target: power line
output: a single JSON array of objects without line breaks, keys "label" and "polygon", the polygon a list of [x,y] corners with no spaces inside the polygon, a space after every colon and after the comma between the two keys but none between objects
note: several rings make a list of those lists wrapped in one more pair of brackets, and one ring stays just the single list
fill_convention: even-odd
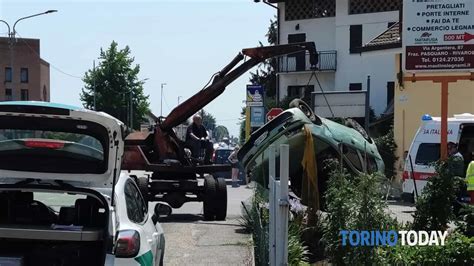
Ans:
[{"label": "power line", "polygon": [[[83,78],[75,75],[73,75],[68,73],[62,70],[58,67],[57,67],[50,62],[48,62],[50,66],[50,67],[59,72],[67,76],[79,79],[83,80],[81,79]],[[16,33],[20,38],[21,41],[34,53],[39,57],[41,58],[41,57],[37,52],[37,51],[32,48],[21,36],[17,31]]]}]

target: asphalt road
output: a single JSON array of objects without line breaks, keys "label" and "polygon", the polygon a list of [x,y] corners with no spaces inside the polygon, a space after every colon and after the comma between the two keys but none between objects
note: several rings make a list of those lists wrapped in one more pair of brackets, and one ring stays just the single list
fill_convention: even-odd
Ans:
[{"label": "asphalt road", "polygon": [[165,233],[166,242],[165,257],[165,265],[252,265],[252,248],[249,234],[245,233],[239,223],[241,211],[240,206],[242,201],[247,199],[251,196],[252,190],[244,187],[236,188],[228,187],[228,212],[226,221],[203,221],[202,210],[202,203],[193,202],[187,203],[180,209],[174,209],[171,216],[160,221]]}]

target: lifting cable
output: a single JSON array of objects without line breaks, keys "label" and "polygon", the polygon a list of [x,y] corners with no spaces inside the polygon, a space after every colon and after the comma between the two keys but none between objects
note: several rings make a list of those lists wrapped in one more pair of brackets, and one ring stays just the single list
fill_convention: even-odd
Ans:
[{"label": "lifting cable", "polygon": [[313,76],[315,77],[315,79],[319,86],[326,103],[328,107],[330,112],[331,112],[332,118],[335,118],[335,116],[325,94],[325,91],[324,91],[318,78],[315,71],[313,70],[306,86],[307,89],[309,85]]}]

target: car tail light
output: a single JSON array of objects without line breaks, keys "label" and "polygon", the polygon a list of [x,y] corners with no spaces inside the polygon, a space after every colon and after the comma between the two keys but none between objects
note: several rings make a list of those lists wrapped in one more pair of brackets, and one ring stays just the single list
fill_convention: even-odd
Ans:
[{"label": "car tail light", "polygon": [[45,141],[27,140],[25,141],[24,142],[24,146],[31,148],[41,148],[56,149],[60,149],[64,147],[64,143],[62,142]]},{"label": "car tail light", "polygon": [[410,178],[408,171],[404,171],[402,177],[403,180],[411,179]]},{"label": "car tail light", "polygon": [[122,230],[124,231],[119,231],[118,233],[115,250],[115,256],[118,258],[132,258],[138,255],[140,248],[140,236],[138,232],[134,230]]},{"label": "car tail light", "polygon": [[212,161],[215,162],[216,156],[216,152],[214,151],[212,155]]}]

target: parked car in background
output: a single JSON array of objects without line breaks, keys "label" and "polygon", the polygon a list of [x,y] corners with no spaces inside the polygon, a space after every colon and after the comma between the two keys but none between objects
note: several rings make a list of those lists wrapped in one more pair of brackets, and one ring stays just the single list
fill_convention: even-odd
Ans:
[{"label": "parked car in background", "polygon": [[[228,145],[219,145],[215,150],[213,156],[213,163],[216,164],[230,164],[229,160],[228,159],[234,148]],[[217,172],[214,177],[221,177],[226,179],[230,179],[231,177],[231,171],[229,170],[230,171]]]},{"label": "parked car in background", "polygon": [[0,107],[0,265],[162,265],[164,253],[164,235],[156,214],[149,216],[147,203],[143,198],[134,180],[125,172],[120,171],[124,145],[124,128],[121,122],[106,114],[63,105],[39,102],[1,102]]}]

